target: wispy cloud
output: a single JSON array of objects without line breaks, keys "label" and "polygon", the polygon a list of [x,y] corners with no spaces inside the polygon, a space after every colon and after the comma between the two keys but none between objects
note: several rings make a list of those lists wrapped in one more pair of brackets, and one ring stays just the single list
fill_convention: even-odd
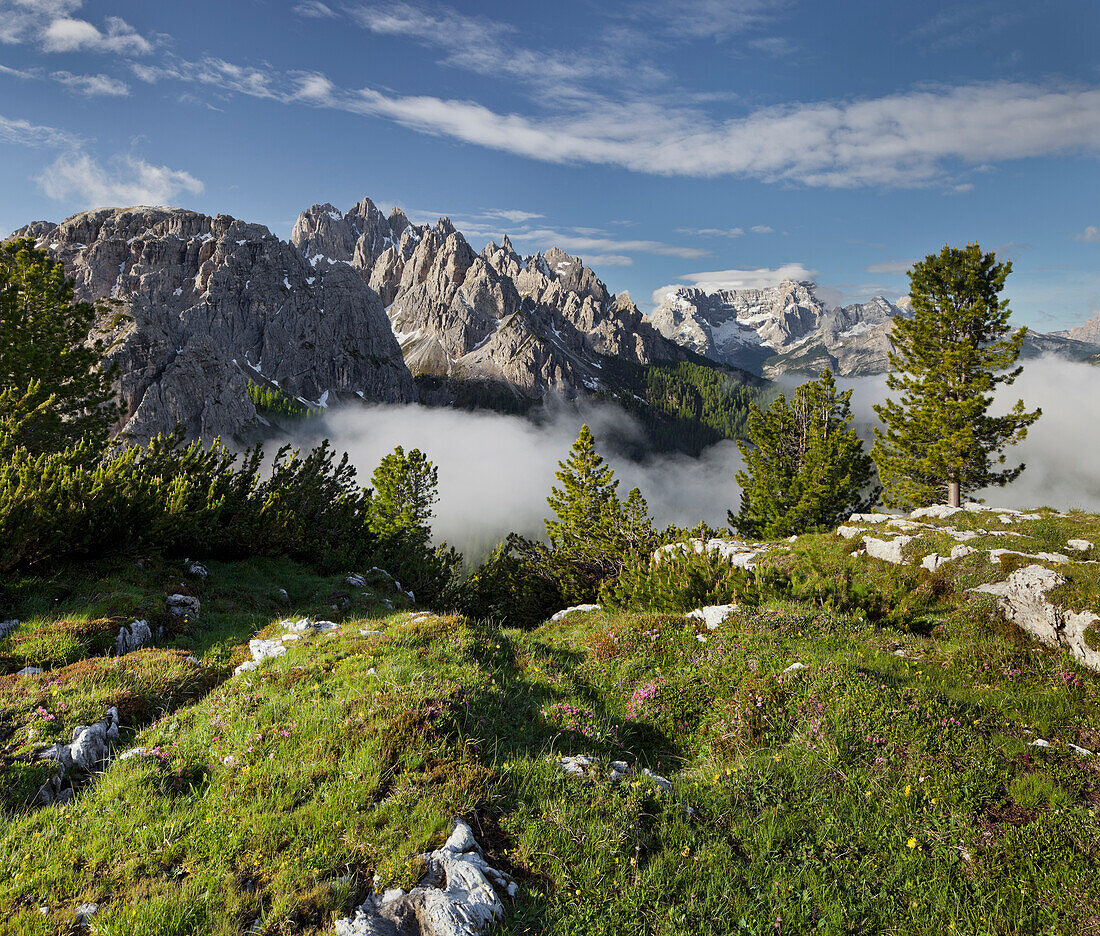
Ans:
[{"label": "wispy cloud", "polygon": [[129,155],[114,158],[107,170],[85,152],[73,150],[62,154],[35,179],[46,196],[61,202],[77,204],[84,208],[107,206],[166,205],[182,194],[200,195],[204,189],[203,183],[188,172],[150,164],[143,159]]},{"label": "wispy cloud", "polygon": [[308,18],[336,18],[337,14],[328,6],[318,0],[305,0],[299,3],[293,8],[295,13]]},{"label": "wispy cloud", "polygon": [[770,234],[775,232],[773,227],[766,225],[755,225],[750,228],[751,233],[762,234]]},{"label": "wispy cloud", "polygon": [[676,232],[681,234],[705,237],[714,237],[735,238],[743,236],[745,232],[741,227],[732,227],[727,229],[711,228],[677,228]]},{"label": "wispy cloud", "polygon": [[789,5],[781,0],[644,0],[635,6],[635,17],[660,24],[669,35],[691,39],[724,40],[749,30],[761,27],[770,21],[779,10]]},{"label": "wispy cloud", "polygon": [[612,253],[622,255],[637,253],[686,259],[694,259],[710,256],[710,251],[649,240],[629,240],[579,235],[547,228],[519,232],[511,236],[516,242],[531,243],[543,247],[558,246],[565,250],[581,253],[592,252],[603,254]]},{"label": "wispy cloud", "polygon": [[543,218],[544,214],[515,209],[486,209],[482,213],[485,217],[490,218],[508,221],[514,223],[523,223],[532,220]]},{"label": "wispy cloud", "polygon": [[43,125],[33,124],[23,119],[12,119],[0,115],[0,142],[9,143],[26,146],[55,148],[75,146],[79,144],[79,138],[65,130]]},{"label": "wispy cloud", "polygon": [[104,74],[90,75],[76,75],[66,71],[59,71],[51,73],[50,77],[75,93],[90,97],[104,96],[109,97],[124,97],[130,95],[130,87],[124,82]]},{"label": "wispy cloud", "polygon": [[1100,227],[1093,225],[1089,225],[1082,231],[1074,235],[1075,241],[1091,243],[1100,242]]},{"label": "wispy cloud", "polygon": [[123,55],[144,55],[152,51],[152,44],[138,33],[123,19],[111,16],[105,20],[106,31],[102,31],[92,24],[84,20],[69,18],[61,18],[52,20],[41,35],[43,49],[48,52],[90,51]]},{"label": "wispy cloud", "polygon": [[991,37],[1001,33],[1020,22],[1028,16],[1040,12],[1041,6],[1029,11],[1023,9],[1010,11],[998,0],[990,1],[979,3],[967,2],[942,9],[913,29],[909,37],[924,51],[941,52],[976,43],[989,43]]},{"label": "wispy cloud", "polygon": [[818,274],[818,270],[810,269],[801,263],[791,262],[774,268],[732,269],[692,273],[681,276],[682,283],[664,286],[654,291],[651,299],[656,307],[675,290],[686,284],[709,293],[725,290],[744,289],[761,289],[777,285],[785,281],[813,282]]}]

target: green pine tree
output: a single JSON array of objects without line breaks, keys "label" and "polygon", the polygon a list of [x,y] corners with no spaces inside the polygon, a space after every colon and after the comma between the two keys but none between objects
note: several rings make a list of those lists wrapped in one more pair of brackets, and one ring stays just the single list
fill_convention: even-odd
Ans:
[{"label": "green pine tree", "polygon": [[430,520],[433,514],[433,506],[437,501],[438,470],[419,449],[412,449],[407,455],[400,445],[384,457],[372,475],[373,491],[370,513],[370,529],[382,540],[399,541],[410,548],[423,548],[428,545],[431,535]]},{"label": "green pine tree", "polygon": [[1026,466],[998,469],[1006,460],[1000,449],[1024,439],[1028,427],[1041,415],[1041,410],[1026,411],[1021,399],[1008,414],[998,417],[987,415],[997,384],[1012,384],[1023,368],[1010,369],[1018,358],[1026,329],[1010,330],[1008,301],[998,298],[1012,266],[972,244],[962,249],[945,246],[938,255],[928,255],[910,271],[910,295],[914,312],[912,319],[895,317],[891,337],[895,349],[889,359],[894,372],[887,377],[888,388],[902,394],[874,407],[885,428],[875,430],[876,442],[872,454],[885,489],[884,500],[889,506],[907,508],[945,502],[957,506],[963,495],[993,485],[1004,485],[1015,479]]},{"label": "green pine tree", "polygon": [[817,380],[806,382],[796,390],[790,403],[781,394],[765,412],[753,404],[749,418],[749,444],[738,443],[747,468],[736,475],[742,490],[739,514],[728,513],[729,524],[745,535],[768,539],[831,529],[854,512],[868,510],[877,502],[878,490],[866,492],[875,470],[851,424],[850,402],[851,390],[838,394],[832,374],[827,368]]},{"label": "green pine tree", "polygon": [[548,577],[556,581],[566,602],[594,601],[601,584],[618,576],[630,551],[647,548],[655,540],[646,502],[637,488],[631,490],[624,505],[617,496],[618,481],[597,451],[589,426],[583,425],[566,461],[560,462],[556,477],[561,487],[554,486],[547,502],[558,518],[545,520],[549,548],[541,550]]},{"label": "green pine tree", "polygon": [[[21,419],[18,433],[10,441],[35,453],[58,451],[85,440],[95,453],[103,449],[118,413],[111,387],[111,374],[99,367],[102,348],[98,343],[85,344],[97,311],[91,303],[74,301],[73,281],[65,277],[63,267],[29,239],[17,239],[0,246],[0,407],[12,406],[17,398],[22,412],[34,411],[33,417]],[[0,410],[0,421],[7,421],[11,414]]]}]

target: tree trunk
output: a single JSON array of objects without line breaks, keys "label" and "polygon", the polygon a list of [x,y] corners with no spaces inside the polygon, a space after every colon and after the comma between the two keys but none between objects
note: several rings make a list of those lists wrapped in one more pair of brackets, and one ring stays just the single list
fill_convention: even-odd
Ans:
[{"label": "tree trunk", "polygon": [[960,499],[960,482],[956,480],[947,481],[947,498],[948,506],[955,507],[961,506]]}]

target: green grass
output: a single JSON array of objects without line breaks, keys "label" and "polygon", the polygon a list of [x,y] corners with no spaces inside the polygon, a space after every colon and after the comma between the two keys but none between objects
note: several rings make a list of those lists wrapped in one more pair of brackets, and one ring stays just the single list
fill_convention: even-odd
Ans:
[{"label": "green grass", "polygon": [[[1008,573],[972,556],[937,576],[851,556],[858,543],[832,535],[804,538],[770,562],[783,572],[712,633],[678,615],[626,610],[579,614],[526,632],[453,615],[411,617],[379,580],[366,595],[286,561],[211,564],[208,582],[182,579],[179,565],[85,565],[9,587],[13,613],[25,621],[0,647],[8,659],[33,646],[47,672],[38,677],[0,676],[0,737],[5,754],[5,826],[0,835],[0,933],[68,934],[77,904],[97,902],[93,933],[238,934],[326,933],[375,886],[412,886],[419,876],[418,854],[441,844],[456,814],[468,818],[491,861],[520,883],[500,932],[564,934],[783,933],[1095,933],[1100,919],[1100,761],[1072,753],[1066,743],[1100,749],[1100,678],[1003,623],[985,600],[966,600],[963,587]],[[140,745],[152,753],[113,762],[69,804],[31,810],[35,747],[101,715],[108,704],[120,704],[124,726],[115,754]],[[155,613],[181,581],[203,601],[203,615],[148,649],[117,659],[98,656],[101,621]],[[306,640],[253,673],[229,676],[253,634],[276,635],[275,621],[306,614],[343,623],[338,634]],[[553,759],[578,753],[650,767],[674,782],[671,795],[640,778],[619,785],[562,775]],[[1045,519],[1029,540],[1056,552],[1097,518]],[[798,679],[777,678],[794,661],[807,665]]]}]

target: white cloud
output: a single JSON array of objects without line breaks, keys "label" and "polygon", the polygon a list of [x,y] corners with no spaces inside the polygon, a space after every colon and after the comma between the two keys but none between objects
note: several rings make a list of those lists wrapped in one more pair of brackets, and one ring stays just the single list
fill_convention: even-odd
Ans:
[{"label": "white cloud", "polygon": [[627,253],[634,252],[688,259],[698,258],[711,255],[709,251],[648,240],[621,240],[612,238],[587,236],[571,234],[550,229],[537,229],[517,233],[510,235],[513,240],[526,243],[533,242],[543,247],[557,246],[567,251],[575,251],[583,254],[585,251]]},{"label": "white cloud", "polygon": [[764,225],[755,225],[750,228],[751,233],[762,234],[769,234],[774,233],[774,229],[770,226]]},{"label": "white cloud", "polygon": [[902,260],[900,261],[887,261],[874,263],[870,264],[864,268],[864,272],[874,275],[905,275],[917,260]]},{"label": "white cloud", "polygon": [[0,115],[0,142],[36,147],[54,147],[75,146],[79,139],[66,131],[43,125],[36,125],[22,119],[11,119]]},{"label": "white cloud", "polygon": [[484,216],[491,218],[505,220],[514,223],[523,223],[527,221],[536,219],[543,218],[544,214],[512,209],[486,209],[483,213]]},{"label": "white cloud", "polygon": [[121,18],[112,16],[106,19],[106,33],[102,32],[94,25],[84,20],[69,18],[53,19],[41,34],[44,51],[50,52],[94,51],[116,54],[148,54],[152,49],[152,45]]},{"label": "white cloud", "polygon": [[1100,242],[1100,227],[1093,225],[1089,225],[1082,231],[1074,235],[1076,241],[1083,242],[1091,243]]},{"label": "white cloud", "polygon": [[74,150],[61,155],[35,179],[46,196],[58,201],[77,204],[85,208],[109,206],[168,205],[180,194],[200,195],[204,189],[202,182],[186,172],[152,164],[134,156],[120,156],[112,160],[111,170],[106,170],[84,152]]},{"label": "white cloud", "polygon": [[[765,108],[738,118],[717,121],[698,111],[664,107],[654,102],[602,103],[582,113],[543,117],[498,113],[477,102],[389,94],[369,88],[333,98],[328,104],[360,114],[386,118],[413,129],[548,162],[615,165],[644,173],[710,177],[728,175],[827,187],[942,185],[959,166],[1069,153],[1100,153],[1100,88],[1049,88],[1020,84],[982,84],[902,93],[874,99]],[[972,186],[967,182],[954,188],[964,192]]]},{"label": "white cloud", "polygon": [[583,258],[586,265],[593,268],[602,267],[626,267],[633,266],[634,262],[633,258],[624,255],[608,254],[592,254]]},{"label": "white cloud", "polygon": [[306,0],[294,6],[294,11],[302,16],[310,18],[334,18],[338,15],[329,7],[318,0]]},{"label": "white cloud", "polygon": [[655,306],[660,305],[667,296],[682,285],[687,284],[711,294],[720,290],[749,289],[764,289],[786,281],[813,282],[819,271],[806,268],[802,263],[788,263],[775,268],[733,269],[692,273],[681,277],[684,283],[665,286],[654,291],[651,297]]},{"label": "white cloud", "polygon": [[745,232],[742,228],[738,227],[726,228],[728,229],[708,228],[677,228],[675,232],[683,234],[706,237],[716,237],[735,238],[743,236]]},{"label": "white cloud", "polygon": [[75,75],[66,71],[52,72],[50,77],[72,91],[89,97],[102,96],[124,97],[130,94],[129,86],[124,82],[104,74],[90,75]]},{"label": "white cloud", "polygon": [[636,15],[657,21],[673,36],[690,39],[722,40],[765,24],[776,10],[787,5],[781,0],[648,0],[635,6]]}]

